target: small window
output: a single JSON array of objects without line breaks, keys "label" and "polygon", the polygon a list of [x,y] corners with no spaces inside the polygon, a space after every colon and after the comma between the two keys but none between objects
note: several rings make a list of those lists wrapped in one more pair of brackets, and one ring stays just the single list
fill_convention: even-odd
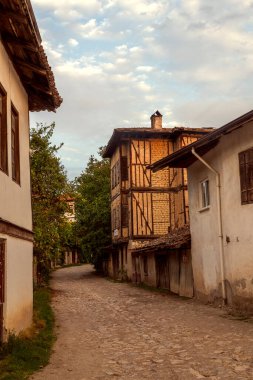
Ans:
[{"label": "small window", "polygon": [[253,148],[251,148],[246,151],[239,153],[239,164],[240,174],[241,194],[241,204],[246,204],[253,203]]},{"label": "small window", "polygon": [[127,158],[126,156],[122,156],[121,159],[121,180],[123,181],[127,181],[128,179],[128,165]]},{"label": "small window", "polygon": [[121,225],[124,229],[124,227],[128,227],[129,223],[128,218],[128,205],[123,205],[122,203],[121,214]]},{"label": "small window", "polygon": [[210,205],[210,201],[209,184],[209,180],[205,180],[201,182],[201,208],[206,208]]},{"label": "small window", "polygon": [[20,162],[19,141],[19,119],[18,114],[15,108],[12,105],[11,112],[11,149],[12,169],[12,179],[19,184],[20,184]]},{"label": "small window", "polygon": [[0,169],[7,174],[8,172],[7,149],[7,95],[5,91],[1,85],[0,86]]},{"label": "small window", "polygon": [[120,181],[120,164],[118,160],[115,165],[112,167],[111,172],[111,187],[112,189],[118,185]]}]

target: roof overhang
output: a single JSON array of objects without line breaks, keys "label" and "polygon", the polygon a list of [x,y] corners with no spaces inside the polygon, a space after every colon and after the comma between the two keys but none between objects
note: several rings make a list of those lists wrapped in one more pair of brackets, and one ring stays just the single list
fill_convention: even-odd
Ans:
[{"label": "roof overhang", "polygon": [[160,237],[149,242],[146,242],[137,248],[133,249],[132,252],[133,255],[140,254],[146,254],[158,252],[160,253],[163,252],[167,254],[172,252],[178,249],[185,249],[190,248],[191,244],[191,237],[189,225],[184,225],[184,226],[173,230],[173,231],[166,235],[160,236]]},{"label": "roof overhang", "polygon": [[41,38],[30,0],[0,0],[0,38],[28,95],[29,111],[43,111],[41,110],[55,111],[63,101],[56,88],[53,73],[48,63],[47,58],[41,43]]},{"label": "roof overhang", "polygon": [[179,136],[184,134],[197,136],[205,134],[210,133],[210,129],[196,128],[177,127],[173,128],[164,128],[160,129],[142,128],[119,128],[115,129],[109,141],[103,154],[103,158],[109,158],[112,156],[115,149],[121,141],[129,139],[175,139]]},{"label": "roof overhang", "polygon": [[193,147],[198,155],[202,156],[215,147],[218,143],[221,137],[232,132],[233,131],[244,126],[247,123],[253,120],[253,109],[247,113],[206,135],[202,137],[194,143],[190,144],[185,147],[162,159],[149,166],[155,172],[156,172],[166,167],[181,168],[186,168],[193,164],[197,159],[192,153],[192,149]]}]

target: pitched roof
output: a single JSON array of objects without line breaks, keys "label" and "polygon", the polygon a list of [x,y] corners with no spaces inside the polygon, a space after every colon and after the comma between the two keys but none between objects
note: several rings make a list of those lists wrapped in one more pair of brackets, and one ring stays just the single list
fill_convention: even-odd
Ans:
[{"label": "pitched roof", "polygon": [[193,164],[197,159],[192,153],[192,147],[201,156],[203,155],[215,147],[218,143],[221,137],[232,132],[232,131],[242,127],[247,123],[253,120],[253,109],[247,113],[226,124],[225,125],[202,137],[194,143],[190,144],[183,148],[160,160],[149,166],[155,172],[164,168],[168,166],[174,168],[178,167],[182,168],[186,168]]},{"label": "pitched roof", "polygon": [[182,227],[174,230],[170,233],[162,236],[158,238],[144,243],[140,246],[132,251],[134,253],[147,253],[166,250],[184,248],[189,247],[190,245],[191,238],[189,224]]},{"label": "pitched roof", "polygon": [[135,138],[140,139],[144,138],[147,139],[160,139],[167,138],[174,139],[183,133],[197,135],[203,135],[203,133],[209,133],[210,129],[195,128],[177,127],[172,128],[163,128],[159,129],[147,128],[118,128],[114,129],[113,133],[109,141],[103,154],[103,158],[110,158],[112,155],[119,142],[125,139]]},{"label": "pitched roof", "polygon": [[0,28],[1,40],[13,64],[28,95],[29,111],[39,111],[43,110],[54,111],[61,105],[62,99],[59,94],[55,85],[54,76],[41,43],[41,38],[30,0],[0,0]]}]

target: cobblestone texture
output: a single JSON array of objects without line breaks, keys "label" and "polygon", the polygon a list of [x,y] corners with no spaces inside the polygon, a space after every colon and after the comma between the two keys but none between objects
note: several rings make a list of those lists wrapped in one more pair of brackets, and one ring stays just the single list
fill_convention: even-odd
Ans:
[{"label": "cobblestone texture", "polygon": [[91,266],[85,266],[68,268],[56,271],[53,276],[52,285],[54,292],[53,304],[56,314],[57,333],[58,337],[50,363],[46,368],[34,375],[32,379],[37,380],[76,379],[74,380],[146,379],[155,380],[228,379],[240,380],[253,379],[253,325],[248,322],[226,319],[223,311],[212,307],[198,304],[194,301],[148,291],[128,284],[110,282],[93,274]]}]

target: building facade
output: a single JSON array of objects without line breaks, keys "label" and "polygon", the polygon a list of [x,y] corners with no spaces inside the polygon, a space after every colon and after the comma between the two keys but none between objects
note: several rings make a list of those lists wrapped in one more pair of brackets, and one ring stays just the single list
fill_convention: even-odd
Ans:
[{"label": "building facade", "polygon": [[252,111],[234,120],[204,137],[190,146],[170,156],[163,161],[162,167],[167,167],[188,168],[188,178],[190,213],[191,245],[195,294],[197,298],[213,302],[223,301],[245,309],[253,309],[253,258],[252,254],[253,244],[253,234],[252,230],[253,220],[253,111]]},{"label": "building facade", "polygon": [[151,285],[157,285],[157,271],[154,257],[148,256],[140,257],[137,250],[147,243],[154,240],[183,225],[188,223],[188,203],[186,171],[166,168],[156,173],[152,172],[151,168],[152,164],[178,149],[196,140],[207,131],[199,129],[181,128],[162,128],[162,115],[157,111],[151,118],[151,128],[120,128],[115,130],[106,148],[104,156],[111,158],[111,204],[112,226],[112,245],[111,250],[107,251],[107,258],[105,272],[115,278],[129,279],[135,282],[146,282]]},{"label": "building facade", "polygon": [[35,18],[29,1],[0,1],[0,11],[2,16],[0,27],[0,162],[0,299],[0,341],[4,340],[9,332],[18,332],[30,326],[32,320],[33,300],[33,244],[30,177],[29,152],[29,111],[50,110],[55,110],[62,101],[54,85],[53,76],[40,42],[40,37]]}]

